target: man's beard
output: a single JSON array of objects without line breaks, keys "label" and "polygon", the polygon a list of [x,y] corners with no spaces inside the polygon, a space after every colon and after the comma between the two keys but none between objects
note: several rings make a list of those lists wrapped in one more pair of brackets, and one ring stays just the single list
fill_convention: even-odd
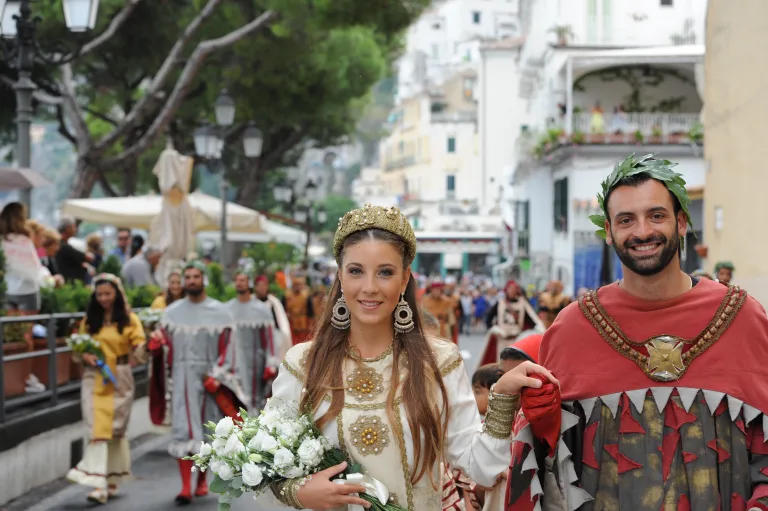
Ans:
[{"label": "man's beard", "polygon": [[184,290],[186,295],[189,296],[196,297],[200,296],[203,292],[203,288],[201,286],[200,288],[194,287],[185,287]]},{"label": "man's beard", "polygon": [[[643,276],[650,276],[658,274],[667,267],[679,251],[680,241],[678,236],[673,236],[669,241],[664,235],[658,234],[643,240],[637,237],[626,240],[622,246],[615,245],[616,252],[620,260],[628,269],[637,274]],[[630,248],[642,245],[649,243],[658,243],[662,245],[662,249],[656,256],[638,258],[630,254]]]},{"label": "man's beard", "polygon": [[246,288],[247,289],[236,289],[237,294],[239,295],[243,295],[250,294],[250,290]]}]

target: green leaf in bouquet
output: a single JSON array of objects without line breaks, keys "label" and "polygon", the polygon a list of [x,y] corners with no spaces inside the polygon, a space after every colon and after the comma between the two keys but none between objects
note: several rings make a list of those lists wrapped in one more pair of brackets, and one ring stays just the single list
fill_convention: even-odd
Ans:
[{"label": "green leaf in bouquet", "polygon": [[221,495],[225,493],[229,490],[229,486],[228,482],[223,480],[216,474],[213,479],[209,486],[209,490],[214,493]]}]

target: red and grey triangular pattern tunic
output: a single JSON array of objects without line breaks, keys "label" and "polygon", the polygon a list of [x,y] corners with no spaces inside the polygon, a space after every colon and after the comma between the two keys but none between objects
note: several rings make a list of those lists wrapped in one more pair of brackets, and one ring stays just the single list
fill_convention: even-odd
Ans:
[{"label": "red and grey triangular pattern tunic", "polygon": [[743,290],[703,279],[687,293],[670,300],[655,302],[639,300],[613,284],[587,295],[564,310],[543,339],[539,361],[560,380],[563,404],[559,419],[561,435],[553,457],[533,432],[524,415],[518,416],[512,448],[513,456],[507,499],[509,511],[557,510],[716,511],[768,510],[768,318],[763,308]]}]

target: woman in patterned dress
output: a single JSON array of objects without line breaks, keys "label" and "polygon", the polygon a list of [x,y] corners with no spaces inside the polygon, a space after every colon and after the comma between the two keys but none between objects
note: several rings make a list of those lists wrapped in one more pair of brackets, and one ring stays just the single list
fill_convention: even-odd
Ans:
[{"label": "woman in patterned dress", "polygon": [[[325,436],[389,490],[390,500],[411,511],[438,511],[442,509],[441,464],[443,460],[483,485],[491,487],[510,462],[509,436],[521,386],[534,385],[528,373],[539,372],[554,380],[544,369],[529,363],[501,378],[493,391],[485,424],[481,422],[473,392],[456,345],[424,334],[416,303],[416,283],[409,270],[417,249],[415,235],[406,218],[396,208],[366,206],[346,214],[340,221],[333,247],[340,272],[329,294],[329,305],[317,325],[313,341],[293,347],[286,356],[273,387],[273,401],[307,405],[314,410],[316,423]],[[331,482],[345,467],[345,463],[307,479],[289,480],[272,486],[272,494],[285,505],[299,509],[343,509],[355,504],[367,507],[367,503],[354,494],[366,491],[362,486]]]}]

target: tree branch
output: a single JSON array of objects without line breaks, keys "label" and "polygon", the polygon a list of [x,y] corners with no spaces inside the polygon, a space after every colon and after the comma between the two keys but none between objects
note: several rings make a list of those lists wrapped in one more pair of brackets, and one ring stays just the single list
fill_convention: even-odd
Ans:
[{"label": "tree branch", "polygon": [[[46,93],[41,90],[37,89],[33,93],[33,98],[41,103],[42,103],[54,106],[63,104],[63,99]],[[0,76],[0,82],[1,82],[11,88],[13,88],[16,82],[10,78],[6,76]]]},{"label": "tree branch", "polygon": [[103,113],[93,109],[87,106],[84,106],[85,111],[96,118],[106,122],[114,126],[118,126],[118,122],[107,115]]},{"label": "tree branch", "polygon": [[71,123],[78,141],[78,152],[82,155],[91,144],[91,140],[90,133],[86,124],[84,115],[76,99],[76,95],[73,77],[72,66],[68,63],[61,66],[62,91],[63,105],[66,113]]},{"label": "tree branch", "polygon": [[286,137],[271,151],[262,159],[258,168],[269,169],[274,165],[279,162],[283,155],[301,141],[308,132],[306,125],[297,129],[290,135]]},{"label": "tree branch", "polygon": [[113,18],[106,30],[92,40],[85,44],[80,51],[79,56],[85,55],[93,51],[111,38],[130,16],[133,11],[141,0],[126,0],[126,4]]},{"label": "tree branch", "polygon": [[[174,88],[162,109],[149,128],[142,136],[137,143],[116,157],[115,160],[120,160],[140,154],[150,146],[154,140],[166,127],[181,106],[192,83],[199,71],[206,57],[211,53],[222,48],[230,46],[263,27],[278,15],[272,11],[267,11],[259,17],[247,24],[221,37],[200,42],[188,60]],[[134,110],[138,109],[138,105]]]},{"label": "tree branch", "polygon": [[56,105],[56,112],[59,125],[58,132],[75,146],[77,145],[77,139],[71,133],[66,126],[66,122],[64,118],[64,113],[62,105]]},{"label": "tree branch", "polygon": [[122,196],[112,187],[103,171],[97,169],[97,178],[100,185],[105,194],[110,197],[117,197]]},{"label": "tree branch", "polygon": [[194,36],[203,24],[213,13],[216,8],[223,0],[209,0],[201,11],[189,24],[171,49],[163,63],[153,78],[143,97],[139,100],[131,111],[127,113],[120,126],[114,130],[97,144],[96,148],[100,150],[107,149],[113,145],[132,128],[145,114],[149,104],[157,101],[157,97],[162,91],[176,66],[186,45]]}]

